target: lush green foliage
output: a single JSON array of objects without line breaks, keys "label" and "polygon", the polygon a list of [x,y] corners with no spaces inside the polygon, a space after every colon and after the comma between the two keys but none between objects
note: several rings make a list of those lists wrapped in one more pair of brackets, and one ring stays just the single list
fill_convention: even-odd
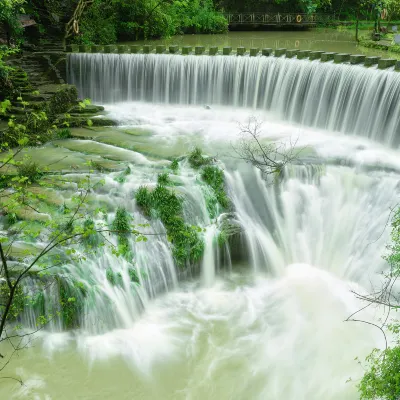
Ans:
[{"label": "lush green foliage", "polygon": [[215,166],[206,166],[202,172],[202,178],[213,190],[215,194],[216,198],[219,203],[223,208],[227,208],[229,205],[229,200],[225,191],[225,187],[224,172],[219,168]]},{"label": "lush green foliage", "polygon": [[[14,69],[9,66],[5,63],[5,57],[15,54],[19,52],[19,48],[10,48],[4,45],[0,45],[0,102],[5,100],[8,97],[13,94],[14,89],[13,84],[11,80],[11,76]],[[4,112],[0,104],[0,115]]]},{"label": "lush green foliage", "polygon": [[175,159],[171,162],[170,169],[171,169],[173,173],[177,174],[177,173],[179,169],[179,163],[177,159]]},{"label": "lush green foliage", "polygon": [[0,23],[3,23],[9,35],[9,40],[17,38],[22,32],[22,29],[19,23],[18,18],[18,14],[24,12],[23,6],[27,2],[24,0],[0,0]]},{"label": "lush green foliage", "polygon": [[196,147],[189,155],[188,160],[191,167],[195,169],[198,169],[211,163],[211,161],[208,157],[204,157],[200,148]]},{"label": "lush green foliage", "polygon": [[70,129],[68,128],[60,128],[62,129],[57,130],[56,135],[59,139],[65,139],[72,138],[72,134]]},{"label": "lush green foliage", "polygon": [[182,198],[177,195],[173,190],[166,187],[169,180],[165,178],[166,174],[159,175],[158,184],[155,189],[151,191],[145,187],[140,187],[136,193],[136,200],[145,215],[154,218],[160,218],[167,231],[167,236],[173,247],[173,254],[178,264],[183,267],[186,263],[191,263],[198,262],[202,257],[204,250],[204,243],[200,236],[202,229],[196,226],[192,226],[185,223],[183,216]]},{"label": "lush green foliage", "polygon": [[170,178],[168,173],[162,173],[158,175],[158,184],[162,186],[167,186],[171,184]]},{"label": "lush green foliage", "polygon": [[208,185],[210,189],[206,195],[208,212],[211,218],[215,218],[220,213],[221,209],[227,209],[229,206],[229,200],[225,190],[225,184],[224,173],[218,166],[212,165],[212,159],[203,155],[202,150],[197,147],[188,155],[188,160],[191,167],[195,169],[201,169],[201,176],[203,181]]},{"label": "lush green foliage", "polygon": [[79,326],[79,317],[83,310],[83,298],[86,293],[81,286],[61,277],[57,277],[58,286],[59,286],[60,305],[60,309],[58,312],[62,319],[64,328],[69,329],[75,328]]},{"label": "lush green foliage", "polygon": [[367,357],[367,361],[370,365],[369,369],[364,375],[359,387],[361,395],[361,400],[372,400],[376,399],[385,400],[398,400],[400,397],[400,345],[382,351],[376,349]]},{"label": "lush green foliage", "polygon": [[115,273],[110,266],[106,271],[106,277],[110,284],[114,286],[122,286],[122,283],[123,281],[121,273]]},{"label": "lush green foliage", "polygon": [[115,182],[116,181],[120,183],[124,183],[126,181],[126,177],[131,174],[131,170],[129,166],[115,178]]},{"label": "lush green foliage", "polygon": [[[29,131],[25,125],[12,122],[25,128],[20,128],[21,136],[17,143],[18,147],[12,150],[8,144],[4,143],[2,148],[6,150],[0,157],[0,195],[2,211],[9,216],[7,235],[0,236],[0,343],[7,339],[2,333],[12,331],[15,338],[19,336],[22,327],[18,325],[21,313],[27,307],[33,307],[37,316],[36,327],[41,328],[54,318],[60,318],[65,328],[70,329],[78,327],[83,308],[83,303],[87,290],[84,284],[70,279],[58,271],[53,276],[47,271],[71,263],[78,264],[90,256],[95,256],[98,247],[107,245],[116,256],[126,255],[128,251],[121,252],[120,242],[127,243],[129,235],[138,241],[147,240],[131,223],[131,218],[125,209],[118,209],[113,224],[99,223],[95,225],[94,220],[105,220],[106,212],[103,208],[88,207],[88,195],[103,183],[98,181],[92,184],[91,179],[92,170],[88,162],[88,173],[77,184],[76,191],[69,200],[68,204],[61,207],[55,206],[40,189],[50,189],[53,185],[45,180],[42,169],[28,158],[24,157],[20,160],[16,158],[30,141],[24,133]],[[59,303],[51,305],[52,309],[44,305],[43,289],[44,283],[51,284],[51,280],[56,281],[59,294]],[[40,234],[43,247],[26,247],[19,256],[13,255],[13,265],[8,261],[15,241],[29,242],[36,239]],[[37,290],[27,293],[22,289],[22,282],[28,276],[33,276],[38,282]],[[24,220],[27,211],[32,214],[40,215],[42,209],[52,217],[48,219],[34,221]],[[119,246],[115,246],[109,241],[104,241],[104,234],[117,234]],[[6,355],[0,353],[0,371],[8,362],[13,353]],[[138,282],[137,274],[129,272],[132,282]],[[15,351],[24,348],[20,341],[21,346],[17,344]],[[86,247],[84,252],[79,251],[82,243]],[[114,280],[118,283],[118,273]]]},{"label": "lush green foliage", "polygon": [[264,12],[306,12],[310,13],[321,9],[331,4],[331,0],[220,0],[217,2],[219,7],[232,11]]},{"label": "lush green foliage", "polygon": [[145,38],[157,38],[170,36],[183,33],[218,33],[227,31],[227,22],[223,15],[216,11],[212,0],[106,0],[96,0],[84,15],[81,24],[81,32],[76,38],[77,43],[90,44],[108,44],[115,43],[119,40],[135,40]]},{"label": "lush green foliage", "polygon": [[[394,343],[386,349],[382,350],[374,349],[371,354],[367,357],[367,369],[359,385],[359,389],[362,400],[398,400],[400,397],[400,322],[394,321],[387,327],[395,338]],[[400,207],[395,213],[392,222],[391,244],[388,247],[388,253],[385,258],[390,267],[390,272],[386,275],[387,283],[387,288],[392,288],[400,273]],[[399,307],[394,301],[397,296],[393,293],[387,298],[392,302],[387,306],[397,311]]]},{"label": "lush green foliage", "polygon": [[93,4],[88,9],[81,21],[80,26],[81,34],[77,36],[75,41],[80,44],[92,44],[94,43],[103,45],[112,44],[117,42],[117,14],[111,2],[102,0],[95,0]]},{"label": "lush green foliage", "polygon": [[116,212],[115,218],[112,224],[112,230],[117,234],[118,240],[118,252],[122,255],[128,258],[132,258],[132,253],[131,255],[130,248],[128,238],[132,229],[131,226],[131,221],[132,219],[129,213],[123,208],[119,207]]},{"label": "lush green foliage", "polygon": [[72,85],[62,85],[55,94],[51,97],[48,107],[48,111],[50,115],[57,115],[69,111],[77,102],[78,97],[78,93],[76,87]]},{"label": "lush green foliage", "polygon": [[35,162],[32,161],[28,159],[25,159],[24,161],[17,165],[18,174],[21,179],[25,179],[25,182],[30,183],[34,183],[38,182],[43,175],[43,173],[40,169],[39,165]]}]

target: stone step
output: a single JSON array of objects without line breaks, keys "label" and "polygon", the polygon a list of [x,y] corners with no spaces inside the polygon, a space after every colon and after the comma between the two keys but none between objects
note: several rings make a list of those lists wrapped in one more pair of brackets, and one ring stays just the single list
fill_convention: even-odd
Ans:
[{"label": "stone step", "polygon": [[23,60],[22,63],[23,66],[26,67],[34,67],[42,65],[37,61],[27,61]]},{"label": "stone step", "polygon": [[78,106],[73,108],[71,111],[72,113],[77,114],[95,114],[99,112],[104,111],[104,107],[100,106],[92,105],[88,105],[84,108],[82,108]]},{"label": "stone step", "polygon": [[33,92],[27,92],[25,93],[24,93],[20,96],[22,97],[24,101],[33,102],[42,102],[46,100],[47,99],[43,96],[39,94],[40,95],[35,95],[31,93]]},{"label": "stone step", "polygon": [[[44,108],[46,105],[46,101],[44,100],[42,101],[31,101],[27,102],[30,104],[26,105],[26,107],[29,107],[29,109],[39,110]],[[17,108],[23,108],[24,106],[24,104],[20,102],[16,102],[12,104]],[[20,96],[26,101],[24,96]]]},{"label": "stone step", "polygon": [[30,112],[35,111],[31,108],[27,108],[16,106],[11,106],[9,109],[9,114],[12,115],[22,115],[28,112]]}]

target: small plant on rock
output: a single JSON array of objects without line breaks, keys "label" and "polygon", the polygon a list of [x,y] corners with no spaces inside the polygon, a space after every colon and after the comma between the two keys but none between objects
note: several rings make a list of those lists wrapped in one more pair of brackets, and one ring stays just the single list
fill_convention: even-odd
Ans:
[{"label": "small plant on rock", "polygon": [[197,169],[201,168],[202,167],[211,163],[211,161],[209,158],[205,157],[202,155],[202,151],[200,148],[196,147],[190,154],[188,158],[189,163],[192,168]]}]

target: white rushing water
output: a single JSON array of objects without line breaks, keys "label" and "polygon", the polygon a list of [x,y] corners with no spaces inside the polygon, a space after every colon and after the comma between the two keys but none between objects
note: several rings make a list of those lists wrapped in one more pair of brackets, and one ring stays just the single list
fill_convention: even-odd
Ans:
[{"label": "white rushing water", "polygon": [[325,63],[314,61],[271,57],[197,56],[126,54],[69,54],[68,63],[70,81],[77,86],[81,95],[100,102],[142,101],[171,104],[207,104],[259,108],[271,111],[278,118],[335,131],[358,134],[392,145],[400,132],[399,102],[400,98],[400,74],[352,65]]},{"label": "white rushing water", "polygon": [[[377,116],[385,128],[382,132],[369,125],[364,137],[343,135],[333,129],[355,133],[355,126],[364,122],[366,112],[383,97],[397,99],[399,74],[324,64],[318,72],[316,64],[287,60],[226,58],[223,76],[237,77],[244,68],[284,69],[285,73],[262,78],[260,71],[247,78],[254,89],[247,94],[261,96],[262,79],[281,80],[279,92],[267,91],[263,102],[275,99],[267,108],[269,112],[233,106],[257,105],[242,97],[229,100],[236,83],[222,85],[215,74],[208,84],[217,86],[210,92],[200,89],[207,81],[205,64],[222,63],[204,58],[186,58],[192,75],[201,77],[194,102],[205,103],[207,97],[220,90],[225,95],[208,99],[212,109],[191,105],[182,88],[190,92],[189,81],[180,81],[170,72],[160,73],[176,61],[158,66],[155,57],[148,56],[144,84],[151,87],[155,97],[142,98],[137,102],[107,105],[108,114],[123,124],[143,128],[151,132],[148,143],[161,152],[178,144],[189,152],[197,142],[223,162],[228,193],[234,210],[215,221],[208,216],[204,190],[197,173],[181,160],[176,189],[185,197],[184,214],[186,222],[204,227],[205,253],[199,268],[185,273],[175,266],[166,236],[152,236],[147,243],[132,243],[135,256],[135,265],[108,252],[79,265],[69,265],[64,269],[71,279],[78,279],[92,289],[86,299],[79,329],[67,332],[56,326],[41,335],[41,345],[25,352],[8,366],[13,373],[23,378],[26,384],[20,389],[12,381],[0,386],[0,397],[21,399],[181,399],[354,400],[358,398],[356,384],[364,371],[354,358],[363,359],[372,349],[383,345],[383,337],[375,327],[344,320],[363,306],[351,291],[366,293],[380,284],[386,265],[382,257],[390,235],[386,227],[391,209],[398,203],[400,172],[399,151],[381,143],[393,143],[397,133],[399,116],[392,103]],[[279,182],[269,185],[258,171],[234,158],[230,144],[238,138],[238,122],[244,123],[252,114],[264,121],[260,135],[266,139],[295,144],[302,151],[298,165],[288,166]],[[112,89],[128,88],[128,83],[118,87],[117,78],[129,78],[125,68],[138,68],[145,56],[74,55],[69,58],[75,71],[87,69],[77,83],[82,94],[96,98],[98,88],[109,94],[107,101],[138,98],[137,88],[133,87],[128,98],[116,97]],[[123,183],[116,182],[112,173],[106,176],[105,185],[96,196],[116,207],[124,206],[139,224],[147,222],[135,204],[132,193],[142,185],[154,185],[164,162],[145,159],[131,165],[132,172]],[[328,104],[335,105],[334,97],[344,100],[343,93],[363,93],[356,106],[350,96],[342,106],[323,108],[329,124],[316,123],[319,113],[304,100],[310,88],[293,100],[292,107],[302,111],[302,116],[290,119],[312,126],[296,125],[279,118],[291,115],[283,93],[300,82],[290,79],[297,68],[297,77],[308,75],[314,95],[326,86]],[[220,249],[215,240],[225,217],[241,226],[241,234],[225,249]],[[167,100],[163,77],[167,76],[182,96],[174,100],[185,104],[156,104]],[[379,311],[366,309],[358,318],[376,322],[381,315]],[[121,275],[121,285],[111,285],[106,276],[106,269]],[[379,96],[366,93],[374,84],[383,85]],[[155,220],[148,231],[161,232],[163,225]],[[131,283],[130,271],[133,267],[141,285]],[[102,75],[107,70],[110,76],[99,85]],[[315,116],[314,122],[306,123],[307,117]],[[156,74],[160,82],[150,85]],[[173,60],[168,56],[161,56],[160,60]],[[354,113],[351,122],[349,107]]]}]

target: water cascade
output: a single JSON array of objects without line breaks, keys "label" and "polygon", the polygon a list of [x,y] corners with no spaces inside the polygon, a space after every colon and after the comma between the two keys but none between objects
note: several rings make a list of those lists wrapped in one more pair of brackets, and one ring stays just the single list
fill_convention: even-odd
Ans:
[{"label": "water cascade", "polygon": [[[68,61],[70,82],[76,84],[82,96],[106,103],[106,112],[126,126],[110,131],[86,129],[77,133],[91,135],[85,142],[85,151],[91,151],[96,136],[113,142],[105,147],[108,154],[124,146],[124,156],[131,155],[128,171],[120,180],[121,171],[95,172],[96,178],[104,178],[104,186],[95,192],[96,201],[110,211],[99,222],[111,224],[120,206],[149,234],[147,243],[129,239],[130,254],[118,257],[107,246],[81,263],[66,262],[59,270],[60,283],[45,290],[36,309],[24,316],[23,324],[34,327],[37,314],[72,293],[77,300],[74,321],[56,320],[42,332],[43,346],[24,353],[24,370],[12,363],[18,376],[33,377],[18,391],[11,385],[0,391],[0,397],[71,399],[67,384],[75,383],[82,398],[119,399],[129,393],[129,398],[194,400],[198,399],[357,400],[356,382],[364,370],[353,360],[384,344],[380,332],[373,327],[343,321],[363,305],[351,291],[365,293],[380,285],[387,262],[382,258],[389,235],[387,221],[400,193],[400,162],[394,146],[399,132],[400,74],[354,66],[267,57],[208,57],[157,55],[71,54]],[[169,189],[182,199],[181,218],[187,226],[195,226],[204,246],[202,259],[190,265],[178,265],[166,227],[157,211],[145,215],[134,196],[143,186],[156,191],[158,174],[168,169],[170,176]],[[296,164],[288,166],[273,180],[266,179],[260,171],[228,154],[227,144],[237,138],[237,122],[245,123],[254,112],[265,121],[260,140],[298,140],[295,145],[303,147]],[[179,169],[172,170],[164,150],[177,147],[186,156],[199,141],[224,173],[225,189],[231,205],[224,210],[214,206],[212,188],[184,156],[179,158]],[[61,377],[52,375],[52,358],[67,365]],[[377,321],[379,312],[364,310],[359,319]],[[79,139],[60,141],[59,148],[81,145]],[[26,281],[26,291],[38,284],[33,276]],[[64,176],[73,183],[78,173]],[[147,132],[139,137],[132,127]],[[110,236],[109,240],[117,244],[117,237]],[[60,191],[67,198],[69,191]]]},{"label": "water cascade", "polygon": [[202,56],[106,54],[69,54],[68,59],[69,80],[78,87],[81,96],[90,98],[98,102],[109,103],[133,101],[174,104],[220,105],[256,108],[271,111],[274,117],[332,131],[356,134],[381,141],[388,145],[398,145],[397,138],[400,133],[399,103],[400,99],[400,74],[359,66],[325,63],[314,61],[269,57]]}]

